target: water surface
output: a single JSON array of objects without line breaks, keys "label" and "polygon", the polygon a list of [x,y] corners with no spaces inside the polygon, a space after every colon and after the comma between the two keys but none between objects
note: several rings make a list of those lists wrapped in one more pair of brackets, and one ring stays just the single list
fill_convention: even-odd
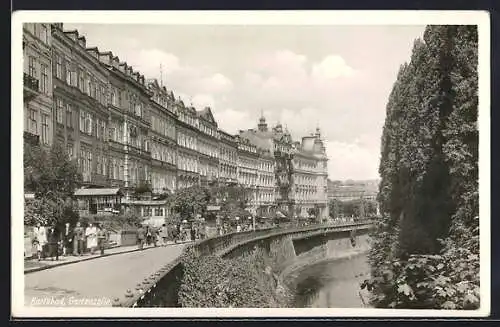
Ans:
[{"label": "water surface", "polygon": [[308,266],[299,272],[294,282],[296,286],[295,290],[294,307],[331,308],[359,308],[368,306],[362,302],[367,302],[367,294],[361,291],[359,286],[362,281],[369,277],[369,263],[368,265],[366,254],[360,254],[351,258],[337,259],[322,262]]}]

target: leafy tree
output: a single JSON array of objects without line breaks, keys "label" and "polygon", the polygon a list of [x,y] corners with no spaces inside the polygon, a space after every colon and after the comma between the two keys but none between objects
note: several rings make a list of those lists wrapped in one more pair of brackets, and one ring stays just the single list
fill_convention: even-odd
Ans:
[{"label": "leafy tree", "polygon": [[73,208],[73,201],[72,201],[74,190],[78,187],[81,182],[81,176],[78,172],[77,164],[74,160],[70,160],[63,146],[56,142],[48,152],[37,146],[33,146],[25,142],[24,155],[24,180],[25,190],[35,194],[35,200],[26,202],[25,222],[31,224],[39,223],[52,225],[63,224],[67,222],[73,223],[79,218]]},{"label": "leafy tree", "polygon": [[248,205],[248,200],[250,193],[249,189],[244,188],[243,186],[237,185],[230,185],[226,186],[219,186],[211,187],[209,190],[211,197],[211,203],[217,203],[221,206],[219,214],[224,217],[232,218],[239,217],[246,217],[251,214],[245,209]]},{"label": "leafy tree", "polygon": [[477,26],[427,26],[423,40],[415,40],[410,63],[402,65],[387,104],[386,119],[382,136],[381,160],[379,170],[381,177],[378,199],[383,217],[372,236],[374,240],[369,258],[372,266],[372,278],[363,284],[373,293],[373,304],[378,307],[470,309],[477,308],[479,301],[478,175],[477,86]]},{"label": "leafy tree", "polygon": [[178,213],[181,219],[192,219],[198,214],[203,214],[206,210],[207,205],[210,203],[210,195],[207,188],[197,187],[196,186],[192,187],[186,188],[176,191],[169,199],[170,204],[176,213]]},{"label": "leafy tree", "polygon": [[329,201],[329,212],[331,217],[335,218],[339,217],[342,213],[342,203],[340,200],[336,199],[333,199]]}]

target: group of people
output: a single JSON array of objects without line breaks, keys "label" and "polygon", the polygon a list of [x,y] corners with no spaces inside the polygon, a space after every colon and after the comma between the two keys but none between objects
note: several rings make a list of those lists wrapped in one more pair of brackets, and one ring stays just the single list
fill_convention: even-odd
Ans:
[{"label": "group of people", "polygon": [[219,236],[232,233],[235,232],[243,232],[252,231],[253,229],[253,225],[249,223],[247,224],[236,224],[236,226],[231,226],[231,225],[227,223],[223,223],[217,227]]},{"label": "group of people", "polygon": [[84,228],[79,221],[72,227],[67,222],[62,229],[54,226],[47,227],[38,223],[34,229],[34,236],[32,240],[32,244],[36,249],[36,253],[38,260],[49,258],[58,260],[60,255],[65,256],[71,255],[80,256],[87,252],[93,255],[96,250],[100,250],[102,256],[104,253],[105,245],[109,235],[101,224],[94,224],[90,223]]},{"label": "group of people", "polygon": [[170,225],[164,224],[159,228],[155,228],[148,226],[139,225],[137,229],[137,242],[139,249],[143,249],[145,245],[150,246],[152,245],[157,246],[166,246],[169,241],[176,243],[186,241],[193,241],[206,238],[206,225],[190,224],[191,225],[181,224]]}]

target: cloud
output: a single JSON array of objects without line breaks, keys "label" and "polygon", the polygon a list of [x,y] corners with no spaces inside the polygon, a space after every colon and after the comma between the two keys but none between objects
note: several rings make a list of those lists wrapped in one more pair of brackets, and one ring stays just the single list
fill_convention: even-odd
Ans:
[{"label": "cloud", "polygon": [[137,52],[120,59],[126,61],[134,67],[134,69],[139,71],[149,78],[159,78],[160,74],[160,64],[162,72],[167,75],[183,69],[181,65],[178,57],[173,54],[162,51],[158,49],[142,49]]},{"label": "cloud", "polygon": [[378,167],[379,157],[377,148],[367,148],[355,143],[332,141],[326,141],[325,144],[327,153],[329,157],[328,165],[329,177],[331,179],[361,179],[373,179],[378,178]]},{"label": "cloud", "polygon": [[333,80],[342,77],[350,77],[354,75],[354,69],[349,66],[341,56],[337,55],[330,55],[325,57],[321,62],[317,63],[312,66],[311,77],[318,81],[324,81]]},{"label": "cloud", "polygon": [[222,110],[217,110],[213,117],[218,121],[219,127],[228,133],[233,134],[237,134],[239,130],[247,129],[253,127],[254,123],[250,118],[248,113],[243,111],[237,110],[231,108],[227,108]]},{"label": "cloud", "polygon": [[206,94],[198,94],[193,97],[192,101],[194,106],[199,109],[202,109],[208,106],[208,107],[213,108],[215,107],[215,102],[214,98],[210,95]]},{"label": "cloud", "polygon": [[231,90],[233,86],[232,81],[221,73],[216,73],[212,75],[201,79],[199,84],[200,89],[206,92],[213,93],[218,93],[227,92]]}]

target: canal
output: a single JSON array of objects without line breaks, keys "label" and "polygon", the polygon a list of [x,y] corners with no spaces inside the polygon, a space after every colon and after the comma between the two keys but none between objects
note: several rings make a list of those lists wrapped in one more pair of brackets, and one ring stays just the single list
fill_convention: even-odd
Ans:
[{"label": "canal", "polygon": [[365,279],[369,277],[369,266],[366,254],[359,254],[349,258],[333,259],[307,266],[297,273],[293,283],[295,291],[294,302],[294,307],[329,308],[356,308],[367,307],[368,298],[366,293],[360,289],[359,285]]}]

